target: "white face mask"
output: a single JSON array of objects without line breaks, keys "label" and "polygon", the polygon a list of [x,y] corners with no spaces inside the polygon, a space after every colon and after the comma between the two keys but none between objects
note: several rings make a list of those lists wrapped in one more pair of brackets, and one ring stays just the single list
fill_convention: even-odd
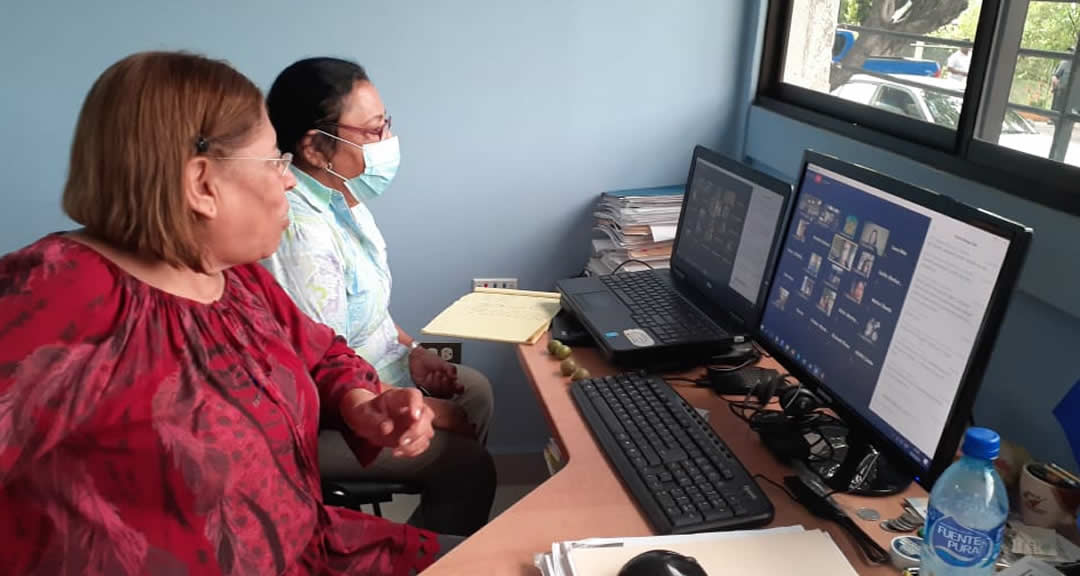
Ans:
[{"label": "white face mask", "polygon": [[371,143],[360,145],[321,130],[315,130],[329,137],[360,149],[363,154],[365,169],[363,173],[352,178],[348,178],[336,172],[329,165],[325,168],[327,172],[339,178],[344,182],[346,187],[357,200],[369,201],[383,194],[390,184],[395,176],[400,164],[400,152],[399,141],[397,136]]}]

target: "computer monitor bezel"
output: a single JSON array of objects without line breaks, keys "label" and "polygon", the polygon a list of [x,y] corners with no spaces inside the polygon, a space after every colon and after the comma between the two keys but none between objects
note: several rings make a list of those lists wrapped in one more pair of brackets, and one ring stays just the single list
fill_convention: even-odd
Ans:
[{"label": "computer monitor bezel", "polygon": [[[869,168],[806,149],[792,200],[793,205],[798,205],[809,166],[813,164],[986,231],[1009,241],[1009,245],[968,360],[929,468],[924,469],[886,435],[865,419],[841,397],[832,393],[830,388],[805,369],[781,348],[761,333],[765,315],[764,309],[756,328],[755,338],[790,374],[822,396],[855,434],[867,434],[875,447],[886,455],[889,461],[913,474],[917,482],[928,490],[944,470],[954,461],[959,442],[970,419],[975,398],[982,380],[1012,293],[1016,285],[1032,235],[1030,228],[933,191],[900,181]],[[786,247],[790,234],[785,233],[779,244],[779,252]],[[770,274],[773,281],[779,268],[778,257]]]},{"label": "computer monitor bezel", "polygon": [[[700,297],[692,301],[715,321],[722,325],[742,328],[749,333],[757,326],[769,290],[773,272],[779,253],[779,245],[786,232],[790,217],[793,193],[791,184],[762,172],[701,145],[697,145],[694,149],[685,186],[678,225],[670,259],[670,269],[672,281],[689,288]],[[691,188],[699,159],[715,165],[721,169],[762,188],[780,195],[783,200],[780,217],[773,234],[768,256],[756,300],[748,305],[743,297],[726,283],[718,288],[712,285],[707,275],[698,273],[696,269],[679,256],[679,247],[684,238],[683,232]]]}]

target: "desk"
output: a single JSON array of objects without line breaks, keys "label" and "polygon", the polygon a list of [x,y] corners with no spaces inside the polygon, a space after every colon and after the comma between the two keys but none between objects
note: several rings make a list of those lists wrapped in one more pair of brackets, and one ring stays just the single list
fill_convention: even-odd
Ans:
[{"label": "desk", "polygon": [[[427,570],[424,575],[499,574],[534,576],[538,573],[532,562],[535,554],[550,550],[553,541],[603,537],[647,536],[653,534],[647,522],[605,458],[569,394],[569,380],[561,375],[558,361],[546,352],[547,337],[534,345],[519,345],[518,357],[562,449],[565,464],[562,469]],[[752,474],[762,474],[778,482],[792,471],[769,454],[746,424],[730,413],[725,402],[704,388],[675,387],[694,407],[708,409],[710,424]],[[870,575],[898,574],[891,566],[870,566],[862,557],[846,532],[833,524],[814,517],[777,488],[760,481],[776,510],[772,527],[800,524],[809,529],[819,528],[828,531],[858,573]],[[864,505],[880,511],[883,520],[902,514],[902,497],[926,496],[925,490],[914,484],[903,494],[892,498],[869,498],[844,495],[836,497],[854,519],[886,550],[893,535],[878,528],[878,523],[859,520],[852,511]],[[597,377],[617,372],[592,349],[579,348],[574,350],[574,359]],[[775,362],[766,358],[761,365],[776,368]]]}]

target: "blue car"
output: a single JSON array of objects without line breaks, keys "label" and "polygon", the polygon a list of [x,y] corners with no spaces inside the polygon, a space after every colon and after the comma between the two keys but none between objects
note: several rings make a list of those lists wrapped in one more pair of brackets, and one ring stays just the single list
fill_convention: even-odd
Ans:
[{"label": "blue car", "polygon": [[[941,65],[934,60],[901,58],[897,57],[874,57],[866,59],[862,67],[863,70],[880,74],[899,74],[934,77],[940,77],[942,70]],[[855,32],[848,30],[838,29],[835,34],[832,62],[841,63],[850,51],[857,37]]]}]

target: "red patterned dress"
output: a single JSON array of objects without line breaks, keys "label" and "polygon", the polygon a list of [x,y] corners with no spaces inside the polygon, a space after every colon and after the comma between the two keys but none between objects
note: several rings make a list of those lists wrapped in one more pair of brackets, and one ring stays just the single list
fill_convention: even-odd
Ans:
[{"label": "red patterned dress", "polygon": [[[208,305],[165,293],[136,279],[90,248],[55,234],[0,259],[0,574],[408,574],[429,565],[438,549],[434,535],[357,512],[322,505],[317,459],[317,434],[320,426],[345,429],[337,410],[344,393],[355,388],[378,389],[377,373],[330,330],[304,316],[263,268],[255,264],[228,269],[223,297]],[[347,434],[360,461],[371,460],[379,449]]]}]

